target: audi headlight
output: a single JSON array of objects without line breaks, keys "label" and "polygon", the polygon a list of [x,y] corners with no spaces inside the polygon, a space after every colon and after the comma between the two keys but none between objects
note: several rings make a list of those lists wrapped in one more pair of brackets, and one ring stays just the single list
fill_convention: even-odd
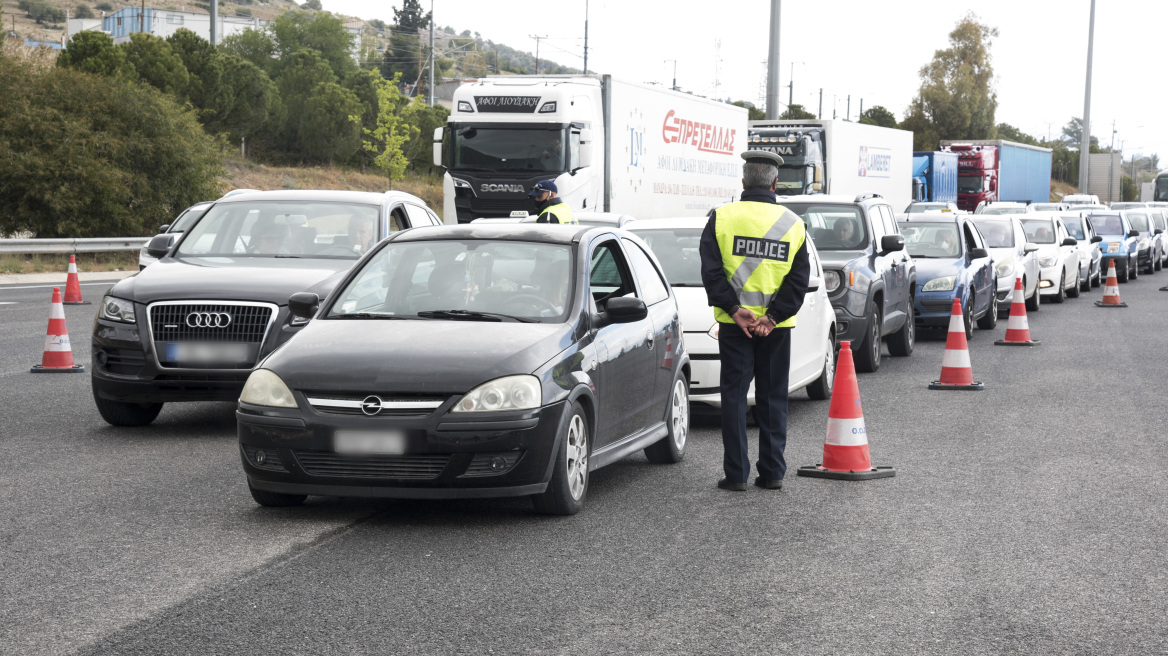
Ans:
[{"label": "audi headlight", "polygon": [[273,407],[296,408],[297,404],[292,392],[279,376],[270,370],[262,369],[257,369],[248,377],[240,397],[241,402],[255,405]]},{"label": "audi headlight", "polygon": [[483,384],[473,389],[457,403],[451,412],[491,412],[533,409],[539,407],[542,399],[542,389],[539,379],[531,375],[515,375],[496,379]]},{"label": "audi headlight", "polygon": [[1050,256],[1046,256],[1039,259],[1040,267],[1046,268],[1055,266],[1057,262],[1057,256],[1052,255]]},{"label": "audi headlight", "polygon": [[825,286],[828,293],[832,293],[839,289],[841,282],[841,277],[839,273],[835,271],[825,270],[824,275]]},{"label": "audi headlight", "polygon": [[999,278],[1009,277],[1012,276],[1014,268],[1014,261],[1013,258],[1002,261],[996,265],[996,273]]},{"label": "audi headlight", "polygon": [[1107,245],[1107,250],[1106,252],[1110,254],[1119,253],[1121,244],[1118,242],[1112,242]]},{"label": "audi headlight", "polygon": [[134,324],[136,320],[134,307],[132,302],[114,297],[109,296],[105,296],[102,301],[100,318],[120,322]]},{"label": "audi headlight", "polygon": [[933,279],[927,282],[922,289],[922,292],[933,292],[952,291],[955,284],[956,276],[946,276]]}]

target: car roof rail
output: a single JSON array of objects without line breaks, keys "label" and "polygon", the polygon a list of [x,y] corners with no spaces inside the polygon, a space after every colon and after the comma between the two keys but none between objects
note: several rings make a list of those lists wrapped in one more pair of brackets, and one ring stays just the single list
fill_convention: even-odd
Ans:
[{"label": "car roof rail", "polygon": [[873,192],[862,192],[856,196],[853,202],[859,202],[870,199],[875,198],[883,198],[880,194]]}]

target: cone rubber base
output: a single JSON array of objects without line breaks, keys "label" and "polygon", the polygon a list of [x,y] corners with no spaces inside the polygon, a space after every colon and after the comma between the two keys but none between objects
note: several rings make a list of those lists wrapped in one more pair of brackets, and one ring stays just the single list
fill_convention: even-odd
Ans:
[{"label": "cone rubber base", "polygon": [[1159,292],[1160,291],[1168,292],[1168,285],[1164,286],[1166,287],[1159,288]]},{"label": "cone rubber base", "polygon": [[960,384],[946,384],[939,381],[935,381],[927,387],[931,390],[959,390],[980,391],[984,390],[984,385],[980,382],[975,381],[971,384],[966,385]]},{"label": "cone rubber base", "polygon": [[1018,346],[1027,346],[1036,345],[1042,343],[1038,340],[1022,341],[1014,341],[998,340],[994,342],[995,345]]},{"label": "cone rubber base", "polygon": [[73,302],[69,302],[65,301],[67,302],[62,302],[63,305],[89,305],[92,303],[88,301]]},{"label": "cone rubber base", "polygon": [[1129,306],[1124,302],[1118,304],[1105,304],[1100,301],[1095,301],[1095,305],[1098,307],[1111,308],[1125,308]]},{"label": "cone rubber base", "polygon": [[798,468],[796,474],[800,476],[853,481],[891,477],[895,476],[895,469],[891,467],[878,467],[865,471],[839,471],[826,469],[819,465],[814,466],[805,466]]},{"label": "cone rubber base", "polygon": [[39,365],[35,365],[30,369],[30,373],[83,373],[85,369],[84,365],[75,365],[72,367],[52,368]]}]

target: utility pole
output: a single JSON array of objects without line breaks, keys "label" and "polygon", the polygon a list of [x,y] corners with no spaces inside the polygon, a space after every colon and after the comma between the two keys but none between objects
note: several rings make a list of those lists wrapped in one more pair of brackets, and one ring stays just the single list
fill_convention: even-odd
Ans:
[{"label": "utility pole", "polygon": [[529,35],[529,37],[535,39],[536,43],[536,65],[535,74],[538,75],[540,66],[539,51],[540,40],[548,38],[546,35],[541,36],[533,35]]},{"label": "utility pole", "polygon": [[823,91],[820,87],[819,94],[819,108],[817,116],[817,119],[822,119]]},{"label": "utility pole", "polygon": [[663,63],[673,62],[673,75],[672,90],[677,91],[678,89],[676,79],[677,62],[676,58],[671,60],[664,60]]},{"label": "utility pole", "polygon": [[[429,106],[433,107],[435,103],[435,91],[434,87],[435,83],[434,66],[434,21],[433,16],[434,2],[431,0],[430,25],[430,48],[429,71]],[[214,2],[217,0],[210,0]]]},{"label": "utility pole", "polygon": [[836,94],[833,94],[833,120],[837,118],[838,98]]},{"label": "utility pole", "polygon": [[771,17],[769,39],[766,113],[766,119],[777,119],[780,113],[779,108],[781,87],[779,77],[781,6],[781,0],[771,0]]},{"label": "utility pole", "polygon": [[[143,33],[145,32],[144,26],[145,6],[145,0],[142,0],[141,4],[140,15],[140,27],[139,31]],[[211,15],[214,16],[214,11]],[[211,43],[214,43],[213,39]],[[214,2],[211,3],[214,5]]]},{"label": "utility pole", "polygon": [[589,6],[588,0],[586,0],[586,8],[584,30],[584,61],[583,66],[585,76],[588,72],[588,28]]},{"label": "utility pole", "polygon": [[857,120],[859,120],[863,118],[863,100],[861,97],[859,108],[859,112]]},{"label": "utility pole", "polygon": [[788,108],[793,102],[793,71],[795,63],[806,63],[804,62],[799,62],[791,61],[791,74],[789,77],[789,81],[788,85],[789,89]]},{"label": "utility pole", "polygon": [[845,121],[850,121],[850,93],[847,97],[847,113],[845,119]]},{"label": "utility pole", "polygon": [[210,20],[210,38],[209,40],[212,46],[217,45],[218,41],[217,27],[218,19],[218,0],[209,0]]},{"label": "utility pole", "polygon": [[1086,76],[1084,107],[1080,148],[1079,188],[1081,192],[1086,193],[1088,178],[1090,133],[1091,80],[1092,74],[1093,41],[1095,8],[1095,0],[1091,0]]},{"label": "utility pole", "polygon": [[1116,131],[1115,126],[1115,122],[1113,119],[1113,127],[1110,145],[1109,148],[1109,168],[1108,191],[1108,204],[1113,203],[1114,161],[1114,144]]}]

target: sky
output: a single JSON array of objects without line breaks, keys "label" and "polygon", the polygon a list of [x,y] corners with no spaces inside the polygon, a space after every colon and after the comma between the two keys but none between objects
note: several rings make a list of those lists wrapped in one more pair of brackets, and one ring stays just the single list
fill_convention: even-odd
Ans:
[{"label": "sky", "polygon": [[[794,77],[793,101],[816,113],[823,88],[823,117],[845,117],[851,96],[851,118],[857,118],[861,106],[883,105],[901,119],[920,84],[919,72],[936,50],[948,47],[948,32],[971,10],[981,22],[1000,30],[991,47],[998,104],[996,119],[1037,137],[1058,137],[1070,118],[1083,115],[1090,0],[982,0],[978,2],[902,0],[788,0],[782,3],[779,76],[784,109],[788,98],[787,83]],[[628,80],[672,84],[674,60],[680,89],[711,97],[747,100],[764,106],[770,0],[727,0],[717,3],[690,0],[588,0],[589,70]],[[1091,132],[1105,145],[1111,142],[1113,120],[1116,148],[1122,144],[1124,155],[1157,153],[1168,163],[1168,121],[1162,121],[1168,101],[1168,85],[1153,85],[1168,31],[1168,0],[1097,0],[1092,85]],[[435,24],[480,33],[483,38],[534,53],[534,35],[545,36],[539,54],[568,67],[583,68],[585,0],[433,0]],[[401,0],[321,0],[326,11],[390,22]]]}]

